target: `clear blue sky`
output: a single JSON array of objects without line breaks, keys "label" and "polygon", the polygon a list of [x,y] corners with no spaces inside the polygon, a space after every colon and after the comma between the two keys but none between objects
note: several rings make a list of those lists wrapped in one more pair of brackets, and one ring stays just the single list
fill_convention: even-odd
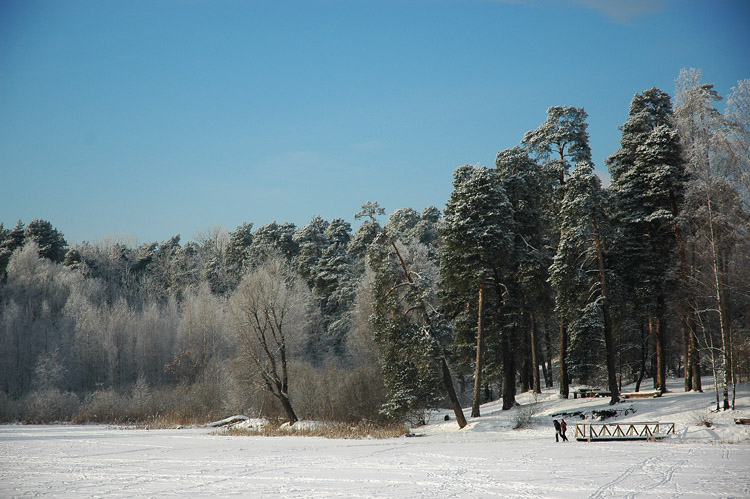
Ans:
[{"label": "clear blue sky", "polygon": [[0,5],[0,220],[7,228],[39,217],[49,221],[72,243],[97,240],[112,235],[128,235],[140,242],[163,241],[178,233],[186,243],[200,230],[220,225],[232,230],[243,222],[291,221],[301,227],[316,215],[352,220],[362,203],[377,200],[388,212],[401,207],[443,207],[450,193],[453,169],[465,163],[492,166],[498,150],[516,145],[527,130],[538,127],[550,105],[583,106],[588,113],[593,158],[599,171],[605,172],[604,159],[615,150],[632,95],[655,85],[671,94],[680,68],[695,67],[726,96],[739,79],[750,78],[750,1],[639,0],[412,0],[284,0],[67,1],[1,0]]}]

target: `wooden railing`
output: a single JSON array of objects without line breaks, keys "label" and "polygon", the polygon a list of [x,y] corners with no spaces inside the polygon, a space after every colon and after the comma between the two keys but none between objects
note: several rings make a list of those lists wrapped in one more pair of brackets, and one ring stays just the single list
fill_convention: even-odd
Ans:
[{"label": "wooden railing", "polygon": [[641,423],[576,423],[575,438],[580,441],[623,440],[655,440],[665,438],[670,434],[675,434],[675,423],[643,422]]}]

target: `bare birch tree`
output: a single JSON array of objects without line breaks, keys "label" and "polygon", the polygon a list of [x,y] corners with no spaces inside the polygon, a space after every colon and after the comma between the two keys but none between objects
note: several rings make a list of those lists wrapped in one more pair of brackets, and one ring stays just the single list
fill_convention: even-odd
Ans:
[{"label": "bare birch tree", "polygon": [[292,424],[298,420],[289,396],[289,361],[294,348],[302,342],[309,326],[310,293],[302,280],[281,256],[272,256],[243,278],[230,300],[230,315],[238,342],[238,354],[254,376],[249,382],[258,382],[279,401],[288,420]]}]

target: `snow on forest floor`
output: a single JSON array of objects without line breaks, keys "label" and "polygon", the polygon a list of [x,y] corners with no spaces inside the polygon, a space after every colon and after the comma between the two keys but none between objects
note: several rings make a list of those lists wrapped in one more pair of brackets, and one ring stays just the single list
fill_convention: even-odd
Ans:
[{"label": "snow on forest floor", "polygon": [[[738,385],[736,411],[709,413],[715,405],[713,387],[707,384],[704,394],[681,392],[681,380],[672,380],[669,393],[660,398],[628,400],[614,407],[626,414],[606,422],[675,422],[677,434],[661,442],[629,441],[587,443],[574,441],[576,417],[568,417],[570,443],[555,443],[551,420],[556,413],[610,409],[607,399],[562,399],[551,389],[535,399],[530,393],[517,397],[522,406],[504,412],[496,401],[482,406],[482,418],[470,419],[467,427],[460,431],[449,411],[436,412],[429,424],[412,431],[415,436],[381,440],[333,440],[315,437],[221,436],[215,428],[189,428],[169,430],[144,430],[102,425],[0,426],[0,497],[31,495],[59,497],[204,497],[215,496],[328,498],[333,497],[570,497],[750,497],[750,426],[733,424],[736,417],[750,417],[750,384]],[[534,404],[533,427],[523,430],[512,430],[517,414]],[[714,423],[710,429],[695,424],[700,415],[709,417]],[[449,413],[451,421],[442,420]]]}]

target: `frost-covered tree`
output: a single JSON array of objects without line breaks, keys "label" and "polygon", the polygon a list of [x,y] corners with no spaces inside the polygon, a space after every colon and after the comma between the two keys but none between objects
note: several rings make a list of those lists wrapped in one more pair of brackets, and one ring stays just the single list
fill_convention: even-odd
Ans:
[{"label": "frost-covered tree", "polygon": [[231,279],[227,263],[227,251],[229,244],[229,233],[225,228],[217,226],[206,230],[199,231],[195,239],[199,247],[200,258],[203,263],[200,277],[201,281],[208,283],[212,292],[220,295],[224,295],[228,292]]},{"label": "frost-covered tree", "polygon": [[[462,428],[467,424],[454,387],[443,344],[450,332],[437,313],[436,290],[437,269],[423,245],[402,246],[396,237],[385,227],[380,230],[368,247],[369,265],[373,273],[372,293],[373,299],[372,323],[381,358],[381,367],[389,398],[383,408],[386,414],[396,418],[420,417],[424,410],[434,406],[437,400],[437,386],[441,379],[452,405],[458,425]],[[368,219],[370,228],[379,227],[376,217],[385,213],[377,204],[367,202],[356,216]]]},{"label": "frost-covered tree", "polygon": [[69,269],[41,257],[36,242],[32,240],[14,252],[8,265],[6,282],[0,289],[0,377],[0,388],[14,396],[23,395],[31,386],[33,369],[39,355],[59,350],[60,360],[65,368],[69,367],[72,330],[63,317],[63,310],[72,289],[81,285],[83,277]]},{"label": "frost-covered tree", "polygon": [[361,210],[355,216],[356,220],[362,219],[362,222],[356,232],[349,245],[348,251],[356,263],[358,273],[364,273],[365,261],[368,250],[383,229],[377,217],[385,215],[385,210],[375,202],[368,202],[363,204]]},{"label": "frost-covered tree", "polygon": [[[590,161],[591,157],[588,132],[587,115],[584,109],[570,106],[552,106],[547,111],[547,118],[543,124],[525,134],[522,143],[538,160],[546,177],[544,184],[547,195],[546,210],[549,220],[554,221],[554,229],[557,235],[551,240],[551,247],[556,248],[560,229],[557,216],[564,192],[565,183],[571,166],[581,161]],[[567,366],[568,334],[566,325],[561,319],[559,323],[560,335],[560,394],[567,398],[569,393],[569,378]]]},{"label": "frost-covered tree", "polygon": [[315,217],[310,223],[297,231],[294,235],[294,241],[299,247],[298,252],[294,259],[294,264],[310,288],[321,311],[323,321],[322,328],[327,333],[329,342],[337,354],[342,354],[343,344],[348,324],[347,313],[350,308],[354,290],[354,278],[352,264],[347,252],[348,245],[351,239],[351,225],[341,219],[335,219],[329,223],[320,217]]},{"label": "frost-covered tree", "polygon": [[318,271],[315,281],[315,288],[321,297],[321,309],[326,325],[328,336],[333,343],[334,351],[339,354],[343,352],[344,342],[350,323],[349,316],[353,306],[356,286],[357,276],[353,262],[348,252],[348,248],[351,240],[351,225],[339,217],[331,221],[324,234],[328,242],[328,246],[324,250],[319,261]]},{"label": "frost-covered tree", "polygon": [[[508,284],[513,288],[513,294],[519,298],[506,304],[507,309],[511,303],[517,304],[513,323],[520,325],[521,330],[514,335],[521,339],[519,351],[522,390],[528,389],[529,384],[537,393],[541,393],[538,366],[544,356],[540,348],[540,333],[543,327],[554,322],[546,319],[546,311],[552,307],[551,292],[548,282],[548,270],[552,260],[550,247],[557,237],[554,228],[554,222],[545,206],[548,202],[545,196],[551,194],[549,180],[536,161],[531,158],[526,150],[518,146],[498,152],[496,159],[496,172],[513,208],[512,232],[514,257]],[[545,337],[549,338],[549,331],[545,330]],[[541,365],[545,368],[543,359]],[[531,379],[529,383],[529,370]]]},{"label": "frost-covered tree", "polygon": [[320,260],[325,249],[329,243],[325,233],[329,223],[319,216],[315,216],[312,221],[295,232],[293,236],[294,243],[299,247],[294,259],[295,266],[302,277],[307,283],[310,288],[314,288],[314,280],[318,270]]},{"label": "frost-covered tree", "polygon": [[737,82],[728,97],[724,118],[726,126],[725,132],[727,141],[727,159],[726,163],[727,177],[737,189],[746,211],[750,210],[750,79],[745,79]]},{"label": "frost-covered tree", "polygon": [[564,184],[571,164],[575,164],[581,161],[591,161],[591,155],[586,121],[588,116],[584,109],[570,106],[552,106],[547,111],[547,120],[536,129],[525,133],[522,143],[541,160],[543,165],[547,172],[557,178],[560,185]]},{"label": "frost-covered tree", "polygon": [[235,277],[229,286],[229,290],[233,290],[245,271],[249,266],[248,262],[249,258],[249,252],[253,242],[252,223],[243,223],[230,233],[228,246],[226,252],[226,265],[229,275]]},{"label": "frost-covered tree", "polygon": [[[731,271],[734,249],[744,238],[737,236],[745,231],[747,218],[738,189],[743,187],[743,164],[748,162],[747,158],[740,159],[744,132],[750,125],[742,122],[742,106],[734,93],[732,105],[723,116],[714,106],[721,98],[711,84],[702,84],[700,70],[682,70],[678,78],[675,115],[687,165],[692,175],[689,195],[696,247],[704,247],[706,274],[711,278],[707,279],[696,273],[694,280],[702,285],[698,292],[711,297],[709,309],[717,319],[720,333],[723,409],[730,408],[729,390],[734,384],[733,340],[730,293],[733,286]],[[700,264],[692,268],[702,270]]]},{"label": "frost-covered tree", "polygon": [[37,246],[40,256],[56,263],[62,262],[66,254],[68,245],[62,233],[53,227],[50,222],[39,219],[34,219],[25,226],[20,219],[13,229],[5,231],[0,223],[0,283],[4,280],[7,266],[14,251],[22,247],[25,243],[34,242]]},{"label": "frost-covered tree", "polygon": [[15,250],[22,247],[24,243],[25,237],[24,231],[25,227],[22,221],[20,219],[14,228],[9,230],[4,230],[2,233],[2,241],[0,241],[0,283],[5,281],[6,275],[6,269],[12,255]]},{"label": "frost-covered tree", "polygon": [[615,350],[612,329],[612,322],[609,307],[608,280],[604,257],[603,230],[608,221],[604,211],[605,197],[598,178],[589,162],[580,162],[573,171],[567,183],[560,213],[561,236],[553,264],[550,268],[550,280],[556,291],[557,308],[564,321],[569,324],[570,344],[569,356],[571,370],[584,378],[593,367],[590,362],[602,359],[597,354],[603,345],[608,384],[611,395],[610,405],[620,401],[615,366]]},{"label": "frost-covered tree", "polygon": [[24,244],[32,240],[39,246],[39,255],[56,263],[62,262],[68,246],[61,232],[54,228],[50,222],[39,219],[35,219],[28,223],[24,231]]},{"label": "frost-covered tree", "polygon": [[[508,269],[513,258],[511,228],[513,209],[495,171],[485,168],[466,165],[454,171],[454,189],[446,205],[444,229],[442,233],[445,243],[441,258],[441,271],[446,296],[456,310],[456,316],[468,313],[475,316],[476,320],[462,320],[458,322],[475,330],[474,387],[472,409],[472,417],[479,417],[483,374],[485,370],[485,346],[487,333],[485,323],[485,308],[488,295],[495,297],[489,304],[496,309],[502,308],[503,296],[507,294],[505,284]],[[508,409],[513,406],[515,385],[509,332],[495,323],[491,329],[498,333],[502,358],[504,377],[503,408]],[[493,288],[490,293],[485,292],[487,288]]]},{"label": "frost-covered tree", "polygon": [[632,291],[632,295],[647,311],[649,331],[656,359],[655,388],[666,392],[666,372],[667,348],[665,315],[668,290],[672,287],[668,280],[675,269],[676,225],[677,210],[684,190],[685,174],[678,135],[673,123],[671,99],[669,95],[655,87],[635,95],[631,103],[628,120],[622,125],[621,148],[606,160],[613,180],[610,187],[615,197],[617,233],[613,243],[619,274]]},{"label": "frost-covered tree", "polygon": [[292,223],[284,223],[280,224],[273,222],[260,227],[253,232],[253,239],[248,252],[250,268],[254,268],[264,262],[269,255],[274,254],[279,254],[284,256],[288,261],[292,261],[296,256],[299,250],[299,246],[294,240],[294,235],[296,231],[296,226]]},{"label": "frost-covered tree", "polygon": [[238,341],[238,353],[250,375],[248,382],[261,384],[281,405],[287,419],[292,424],[298,420],[289,395],[289,365],[293,352],[305,343],[310,320],[311,298],[308,288],[284,256],[276,255],[268,258],[244,277],[230,299],[230,310],[232,325]]},{"label": "frost-covered tree", "polygon": [[225,299],[211,293],[208,283],[204,283],[196,288],[191,288],[184,298],[180,308],[180,317],[175,348],[177,352],[175,357],[167,367],[167,371],[181,381],[195,382],[223,353],[225,358],[228,350],[228,340],[225,330],[224,305]]}]

